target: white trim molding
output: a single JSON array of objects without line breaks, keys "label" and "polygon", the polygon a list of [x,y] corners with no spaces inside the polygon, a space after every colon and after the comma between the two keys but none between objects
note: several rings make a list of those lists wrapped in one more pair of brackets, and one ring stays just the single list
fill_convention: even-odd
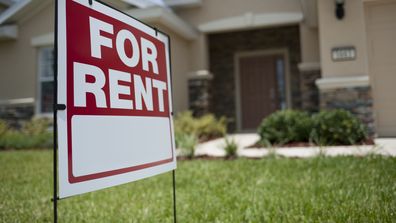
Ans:
[{"label": "white trim molding", "polygon": [[47,34],[46,34],[34,37],[31,40],[31,45],[35,47],[48,46],[54,45],[54,33],[49,33]]},{"label": "white trim molding", "polygon": [[165,8],[159,7],[149,7],[151,8],[139,9],[134,9],[124,12],[136,18],[144,21],[150,23],[158,23],[163,25],[167,27],[174,32],[184,38],[188,40],[195,40],[198,36],[198,32],[191,26],[175,14],[169,10]]},{"label": "white trim molding", "polygon": [[194,79],[212,79],[213,77],[213,75],[210,71],[206,70],[199,70],[195,71],[189,72],[188,77],[189,80]]},{"label": "white trim molding", "polygon": [[274,26],[300,23],[303,19],[303,14],[300,12],[290,12],[268,13],[261,13],[261,14],[249,12],[239,16],[225,18],[213,21],[199,25],[198,28],[201,32],[208,33],[237,30],[270,26]]},{"label": "white trim molding", "polygon": [[358,76],[338,77],[333,77],[329,78],[329,77],[326,78],[324,77],[320,79],[316,80],[316,84],[320,90],[327,90],[339,88],[360,87],[365,87],[370,85],[369,78],[368,74],[363,76]]},{"label": "white trim molding", "polygon": [[5,105],[13,105],[28,104],[32,104],[36,101],[35,100],[34,98],[19,98],[17,99],[10,99],[0,100],[0,106]]},{"label": "white trim molding", "polygon": [[160,1],[156,0],[122,0],[125,2],[136,6],[140,8],[146,8],[155,6],[172,7],[177,7],[184,8],[200,6],[202,4],[202,0],[164,0]]},{"label": "white trim molding", "polygon": [[164,0],[165,4],[169,6],[170,7],[186,8],[197,7],[202,5],[202,0]]},{"label": "white trim molding", "polygon": [[18,35],[18,27],[15,25],[3,25],[5,26],[0,26],[0,41],[3,40],[13,40],[17,39]]},{"label": "white trim molding", "polygon": [[320,62],[302,62],[304,63],[299,63],[298,66],[299,70],[302,71],[314,71],[319,70],[321,69],[321,65]]}]

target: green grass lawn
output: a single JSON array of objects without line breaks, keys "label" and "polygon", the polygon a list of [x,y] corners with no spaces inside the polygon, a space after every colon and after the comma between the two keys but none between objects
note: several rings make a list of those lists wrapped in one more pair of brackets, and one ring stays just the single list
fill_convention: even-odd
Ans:
[{"label": "green grass lawn", "polygon": [[[177,196],[178,222],[320,222],[396,222],[396,159],[376,156],[363,158],[348,157],[300,159],[268,158],[257,160],[240,159],[234,160],[209,160],[179,161],[177,172]],[[152,178],[74,197],[59,201],[59,222],[172,222],[172,189],[171,172]],[[0,222],[52,222],[52,205],[50,201],[52,194],[52,153],[48,151],[14,151],[0,153]]]}]

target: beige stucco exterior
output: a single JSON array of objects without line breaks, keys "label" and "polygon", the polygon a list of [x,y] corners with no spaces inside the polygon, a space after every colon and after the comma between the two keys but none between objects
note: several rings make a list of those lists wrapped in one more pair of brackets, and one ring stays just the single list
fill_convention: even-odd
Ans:
[{"label": "beige stucco exterior", "polygon": [[54,22],[54,15],[53,4],[49,3],[44,4],[34,16],[25,18],[18,22],[18,40],[9,40],[0,42],[0,73],[1,77],[0,86],[0,100],[18,99],[25,98],[35,98],[37,82],[37,50],[31,43],[31,38],[52,32],[53,32]]},{"label": "beige stucco exterior", "polygon": [[[335,8],[334,1],[324,0],[318,0],[318,10],[320,45],[320,52],[322,75],[323,78],[331,77],[350,76],[361,76],[368,75],[367,46],[367,41],[366,37],[363,1],[359,0],[348,0],[345,4],[345,18],[338,21],[334,14]],[[334,62],[331,57],[331,49],[335,47],[342,47],[345,46],[355,46],[357,54],[356,60],[341,62]]]},{"label": "beige stucco exterior", "polygon": [[301,23],[300,26],[300,34],[302,63],[315,63],[319,64],[320,62],[319,40],[318,29],[317,27],[310,27],[303,23]]}]

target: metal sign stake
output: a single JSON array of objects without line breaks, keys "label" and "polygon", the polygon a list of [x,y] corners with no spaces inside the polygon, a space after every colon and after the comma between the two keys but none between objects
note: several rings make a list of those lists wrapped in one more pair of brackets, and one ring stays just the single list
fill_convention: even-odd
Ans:
[{"label": "metal sign stake", "polygon": [[58,26],[57,28],[58,20],[58,1],[56,0],[55,3],[55,19],[54,46],[54,80],[53,87],[54,91],[53,98],[53,133],[53,199],[52,197],[53,205],[54,223],[58,223],[58,194],[57,189],[58,185],[57,180],[58,176],[57,175],[58,171],[57,166],[57,156],[58,152],[57,147],[57,108],[58,110],[57,103],[57,80],[58,80],[57,76],[58,76],[57,72],[58,68],[57,63],[57,32]]},{"label": "metal sign stake", "polygon": [[176,204],[176,189],[175,170],[172,170],[173,187],[173,209],[174,219],[174,223],[177,223]]}]

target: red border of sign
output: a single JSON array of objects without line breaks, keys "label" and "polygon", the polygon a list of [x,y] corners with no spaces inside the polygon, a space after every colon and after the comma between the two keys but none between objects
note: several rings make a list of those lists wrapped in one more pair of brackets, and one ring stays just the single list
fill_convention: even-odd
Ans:
[{"label": "red border of sign", "polygon": [[[68,156],[68,179],[70,184],[77,183],[87,181],[100,178],[108,177],[135,171],[152,167],[172,162],[174,159],[173,144],[172,127],[171,120],[172,112],[169,112],[169,116],[165,116],[169,119],[169,124],[171,143],[171,147],[170,147],[172,155],[170,158],[152,162],[118,169],[95,173],[81,176],[73,176],[73,161],[72,154],[73,156],[72,147],[72,124],[71,124],[73,115],[67,119],[67,140],[68,146],[67,150]],[[169,42],[169,36],[165,35],[168,39],[168,50],[166,51],[166,55],[169,59],[170,63]],[[166,69],[167,73],[166,78],[167,76],[167,85],[169,86],[171,79],[168,79],[168,69]],[[167,105],[171,108],[171,102]],[[66,96],[67,94],[67,88],[66,86]],[[101,3],[108,7],[108,5]],[[167,63],[168,67],[171,65]],[[66,20],[66,26],[67,24],[67,18]],[[79,116],[84,114],[78,114]],[[114,8],[110,7],[111,8],[115,10]],[[147,24],[141,23],[145,25]]]}]

